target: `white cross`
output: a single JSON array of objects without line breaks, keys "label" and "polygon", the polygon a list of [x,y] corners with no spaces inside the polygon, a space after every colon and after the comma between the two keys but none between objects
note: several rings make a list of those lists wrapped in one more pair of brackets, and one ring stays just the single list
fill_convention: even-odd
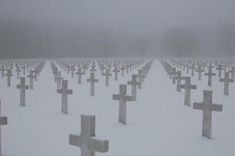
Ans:
[{"label": "white cross", "polygon": [[20,89],[20,106],[25,106],[26,105],[25,98],[25,93],[26,89],[30,88],[28,87],[29,86],[25,84],[25,79],[26,78],[22,77],[20,79],[20,84],[17,85],[17,88]]},{"label": "white cross", "polygon": [[109,85],[109,77],[112,76],[112,75],[109,68],[106,68],[105,71],[106,72],[101,75],[105,76],[105,86],[108,87]]},{"label": "white cross", "polygon": [[207,76],[208,76],[208,86],[212,86],[212,77],[216,75],[217,74],[213,73],[212,68],[209,68],[208,71],[209,72],[204,74]]},{"label": "white cross", "polygon": [[30,80],[30,84],[29,85],[30,89],[33,89],[33,79],[37,76],[34,75],[34,71],[32,70],[30,70],[30,72],[28,76],[28,77]]},{"label": "white cross", "polygon": [[11,69],[7,69],[7,72],[5,76],[7,77],[7,86],[10,87],[11,85],[11,81],[12,73]]},{"label": "white cross", "polygon": [[212,96],[213,92],[211,91],[204,90],[203,95],[203,102],[201,103],[194,103],[193,106],[194,109],[198,109],[203,111],[203,121],[202,136],[203,136],[207,137],[211,139],[212,135],[212,111],[222,112],[222,105],[214,104],[212,104]]},{"label": "white cross", "polygon": [[191,97],[191,89],[196,89],[197,88],[196,85],[192,85],[191,82],[191,78],[189,77],[183,77],[184,81],[185,79],[185,84],[181,84],[180,87],[181,89],[185,89],[185,94],[184,98],[185,96],[184,104],[188,106],[190,106],[190,103],[191,99],[190,101]]},{"label": "white cross", "polygon": [[220,78],[220,82],[224,82],[224,95],[228,96],[229,94],[229,83],[235,82],[234,81],[234,80],[229,78],[229,74],[227,71],[225,74],[225,78],[221,79]]},{"label": "white cross", "polygon": [[120,85],[119,88],[119,94],[113,95],[113,100],[118,100],[119,102],[119,122],[123,124],[126,124],[126,102],[128,101],[132,101],[134,100],[132,96],[130,96],[126,95],[127,91],[127,85]]},{"label": "white cross", "polygon": [[108,152],[109,148],[109,142],[108,140],[104,140],[98,139],[95,135],[95,116],[93,116],[81,115],[81,131],[80,135],[70,134],[69,137],[69,144],[75,146],[80,147],[81,151],[81,156],[95,156],[95,152],[99,152],[103,153]]},{"label": "white cross", "polygon": [[73,93],[74,92],[70,89],[68,89],[68,81],[66,80],[62,80],[62,87],[61,89],[57,89],[57,93],[60,93],[62,95],[61,98],[61,109],[62,113],[63,113],[67,114],[68,112],[68,95]]},{"label": "white cross", "polygon": [[132,76],[132,80],[127,82],[127,84],[132,86],[132,93],[131,91],[133,99],[135,102],[137,98],[137,86],[141,86],[141,82],[138,82],[137,79],[137,75],[133,74]]},{"label": "white cross", "polygon": [[86,80],[88,81],[86,82],[90,82],[90,94],[91,96],[95,96],[95,83],[98,83],[99,82],[98,79],[95,79],[95,75],[92,71],[90,74],[90,78]]}]

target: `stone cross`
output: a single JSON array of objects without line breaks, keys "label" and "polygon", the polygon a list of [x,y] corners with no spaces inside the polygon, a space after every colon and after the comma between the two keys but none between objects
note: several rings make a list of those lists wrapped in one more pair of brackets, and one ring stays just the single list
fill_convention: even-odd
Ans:
[{"label": "stone cross", "polygon": [[126,68],[124,64],[122,64],[120,70],[121,68],[121,76],[124,77],[124,73],[125,69]]},{"label": "stone cross", "polygon": [[[143,70],[139,69],[138,72],[138,80],[142,83],[143,83],[146,76],[147,75],[145,75]],[[139,88],[140,88],[140,87],[139,86]]]},{"label": "stone cross", "polygon": [[133,74],[132,76],[132,80],[127,82],[127,84],[132,86],[132,92],[131,90],[132,96],[134,101],[136,101],[137,97],[137,86],[140,86],[141,84],[141,82],[138,82],[137,79],[137,75]]},{"label": "stone cross", "polygon": [[96,71],[95,66],[96,68],[95,64],[92,64],[91,67],[90,72],[95,73]]},{"label": "stone cross", "polygon": [[198,72],[198,80],[201,80],[201,76],[202,72],[203,72],[205,71],[201,68],[203,67],[199,65],[197,69],[196,68],[196,72]]},{"label": "stone cross", "polygon": [[92,71],[90,74],[90,78],[86,80],[88,81],[86,82],[90,82],[90,94],[91,96],[95,96],[95,83],[98,83],[98,79],[95,79],[95,75]]},{"label": "stone cross", "polygon": [[20,84],[17,85],[17,89],[21,90],[20,91],[20,106],[24,106],[22,107],[26,106],[25,97],[25,92],[28,88],[29,89],[28,85],[25,84],[25,79],[26,78],[22,77],[20,79]]},{"label": "stone cross", "polygon": [[58,93],[62,94],[61,99],[61,109],[62,113],[68,114],[68,95],[73,93],[74,92],[70,89],[68,89],[68,81],[66,80],[62,80],[62,87],[61,89],[57,89],[57,93]]},{"label": "stone cross", "polygon": [[23,72],[24,76],[26,72],[26,65],[24,63],[22,67]]},{"label": "stone cross", "polygon": [[194,103],[193,106],[194,109],[198,109],[203,111],[203,123],[202,132],[202,136],[207,137],[210,139],[212,138],[212,111],[222,112],[222,105],[214,104],[212,104],[212,96],[213,92],[211,91],[204,90],[203,95],[203,102],[201,103]]},{"label": "stone cross", "polygon": [[56,84],[57,82],[57,89],[61,88],[61,83],[64,78],[61,76],[61,72],[59,71],[57,71],[55,75],[55,79],[54,77]]},{"label": "stone cross", "polygon": [[212,86],[212,77],[216,75],[216,74],[212,72],[212,68],[209,68],[208,71],[209,72],[204,74],[207,76],[208,76],[208,86]]},{"label": "stone cross", "polygon": [[69,135],[69,143],[70,145],[79,147],[81,150],[81,156],[95,156],[95,152],[99,152],[103,153],[108,152],[109,148],[109,141],[107,140],[102,140],[97,138],[95,134],[95,116],[93,116],[81,115],[81,131],[80,135],[72,134]]},{"label": "stone cross", "polygon": [[191,78],[189,77],[183,77],[184,81],[185,79],[185,84],[181,84],[180,87],[181,89],[185,89],[184,104],[188,106],[190,106],[191,96],[191,89],[196,89],[197,88],[196,85],[192,85],[191,82]]},{"label": "stone cross", "polygon": [[119,88],[119,94],[113,95],[113,100],[118,100],[119,102],[119,122],[123,124],[126,124],[126,105],[127,101],[132,101],[134,100],[132,96],[125,95],[127,94],[127,85],[120,85]]},{"label": "stone cross", "polygon": [[194,71],[196,68],[194,64],[190,66],[191,72],[191,76],[194,76]]},{"label": "stone cross", "polygon": [[85,74],[88,67],[86,63],[85,64],[84,63],[82,67],[84,74]]},{"label": "stone cross", "polygon": [[7,117],[5,116],[1,116],[1,100],[0,102],[0,156],[1,156],[1,126],[3,125],[7,125]]},{"label": "stone cross", "polygon": [[30,84],[29,85],[30,89],[33,89],[33,84],[34,78],[37,76],[34,75],[34,71],[32,70],[30,70],[30,72],[28,76],[29,80],[30,80]]},{"label": "stone cross", "polygon": [[20,67],[17,65],[16,67],[17,79],[19,79],[21,70],[20,71]]},{"label": "stone cross", "polygon": [[106,68],[105,71],[106,72],[101,75],[105,76],[105,86],[108,87],[109,85],[109,77],[112,76],[111,71],[110,73],[110,68]]},{"label": "stone cross", "polygon": [[169,75],[170,79],[174,77],[176,73],[176,68],[171,68],[169,72]]},{"label": "stone cross", "polygon": [[217,68],[215,69],[218,70],[218,75],[220,79],[221,77],[221,73],[223,69],[224,71],[224,69],[223,65],[219,64]]},{"label": "stone cross", "polygon": [[82,75],[86,74],[85,73],[83,70],[83,73],[81,68],[77,68],[79,69],[77,70],[76,75],[78,75],[78,84],[81,84],[82,82]]},{"label": "stone cross", "polygon": [[228,72],[231,73],[231,78],[234,79],[235,75],[235,66],[231,67],[231,70]]},{"label": "stone cross", "polygon": [[71,65],[70,69],[71,71],[71,77],[74,78],[74,73],[76,69],[74,65]]},{"label": "stone cross", "polygon": [[181,90],[180,86],[181,84],[182,76],[181,75],[181,71],[177,71],[176,74],[175,78],[174,76],[173,79],[175,82],[176,80],[177,90],[179,93]]},{"label": "stone cross", "polygon": [[224,82],[224,95],[228,96],[229,94],[229,83],[235,82],[234,81],[234,80],[229,78],[229,73],[227,72],[226,71],[225,76],[223,79],[220,79],[220,82]]},{"label": "stone cross", "polygon": [[118,79],[118,74],[120,71],[118,67],[119,66],[115,66],[113,71],[115,74],[114,75],[116,82]]},{"label": "stone cross", "polygon": [[4,78],[5,74],[5,69],[4,65],[1,65],[0,71],[2,72],[2,78]]},{"label": "stone cross", "polygon": [[11,81],[12,73],[11,69],[7,69],[7,72],[5,76],[7,77],[7,86],[10,87],[11,85]]}]

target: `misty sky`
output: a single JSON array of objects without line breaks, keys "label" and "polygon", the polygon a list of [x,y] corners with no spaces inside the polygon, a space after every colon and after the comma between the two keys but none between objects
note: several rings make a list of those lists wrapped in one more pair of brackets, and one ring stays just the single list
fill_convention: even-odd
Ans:
[{"label": "misty sky", "polygon": [[214,27],[226,23],[234,23],[235,7],[235,0],[0,0],[0,20],[5,19],[33,21],[45,24],[73,26],[93,26],[113,29],[124,30],[132,32],[153,32],[157,29],[176,27]]},{"label": "misty sky", "polygon": [[[223,24],[235,24],[235,0],[0,0],[0,53],[2,57],[6,57],[47,56],[50,54],[52,56],[61,56],[70,55],[89,53],[92,55],[96,52],[98,57],[98,53],[108,53],[104,51],[116,53],[121,51],[124,53],[129,52],[140,53],[151,49],[155,52],[159,50],[154,47],[159,47],[159,42],[161,34],[168,30],[176,28],[189,28],[196,32],[200,37],[201,41],[205,40],[204,46],[208,46],[215,47],[215,42],[211,44],[209,41],[216,38],[212,34],[216,33]],[[216,51],[212,48],[211,51]]]}]

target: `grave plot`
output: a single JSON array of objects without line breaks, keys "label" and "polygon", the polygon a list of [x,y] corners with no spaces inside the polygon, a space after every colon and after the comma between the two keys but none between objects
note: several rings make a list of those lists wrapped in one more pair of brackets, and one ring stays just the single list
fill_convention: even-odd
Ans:
[{"label": "grave plot", "polygon": [[1,155],[133,155],[231,155],[235,153],[235,125],[230,123],[235,116],[235,108],[234,61],[230,59],[171,58],[157,60],[138,58],[108,58],[87,59],[80,58],[76,59],[36,60],[0,60],[0,67],[1,71],[0,84],[1,114],[1,139]]}]

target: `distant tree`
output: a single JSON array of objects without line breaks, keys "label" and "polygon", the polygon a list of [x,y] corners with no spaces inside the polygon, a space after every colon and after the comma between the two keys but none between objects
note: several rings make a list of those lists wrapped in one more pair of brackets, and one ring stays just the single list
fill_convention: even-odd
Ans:
[{"label": "distant tree", "polygon": [[162,39],[161,40],[161,49],[165,55],[176,56],[180,57],[183,56],[194,56],[198,54],[199,48],[200,46],[198,37],[195,32],[190,29],[187,29],[179,28],[177,29],[171,29],[165,32],[165,33]]},{"label": "distant tree", "polygon": [[223,54],[231,56],[234,56],[235,54],[235,25],[231,24],[225,24],[227,25],[223,25],[219,30],[217,34],[217,46],[218,50],[220,50]]}]

